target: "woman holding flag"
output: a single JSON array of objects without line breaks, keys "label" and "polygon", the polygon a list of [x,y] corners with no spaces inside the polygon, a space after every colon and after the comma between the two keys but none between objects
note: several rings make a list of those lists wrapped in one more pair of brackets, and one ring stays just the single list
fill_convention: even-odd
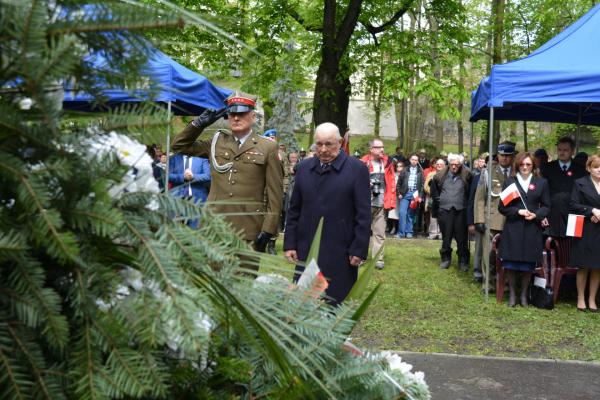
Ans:
[{"label": "woman holding flag", "polygon": [[516,303],[516,285],[517,273],[521,274],[520,285],[521,283],[520,302],[523,307],[528,306],[528,289],[531,276],[535,269],[536,265],[542,261],[543,243],[541,221],[546,218],[550,210],[550,196],[547,181],[543,178],[533,175],[533,156],[528,152],[521,152],[515,157],[512,176],[505,181],[503,191],[500,195],[499,210],[506,218],[499,250],[502,266],[506,270],[509,287],[509,307],[514,307]]},{"label": "woman holding flag", "polygon": [[570,265],[578,268],[576,281],[577,285],[578,299],[577,308],[581,311],[586,311],[585,292],[589,270],[590,276],[590,282],[588,307],[591,312],[597,312],[596,296],[600,283],[600,252],[598,248],[600,241],[600,155],[592,155],[587,162],[586,167],[590,175],[575,180],[571,195],[570,209],[573,214],[569,215],[567,230],[567,235],[574,236],[571,252]]}]

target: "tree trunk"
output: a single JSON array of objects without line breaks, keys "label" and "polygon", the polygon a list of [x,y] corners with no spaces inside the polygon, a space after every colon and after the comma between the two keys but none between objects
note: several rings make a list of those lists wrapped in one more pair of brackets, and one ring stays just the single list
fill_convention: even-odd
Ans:
[{"label": "tree trunk", "polygon": [[322,54],[316,80],[313,105],[313,120],[316,125],[325,122],[331,122],[337,125],[342,133],[346,128],[351,85],[348,72],[342,63],[347,53],[348,44],[357,24],[362,5],[362,0],[350,0],[339,26],[336,22],[336,0],[324,0],[324,13],[322,35]]}]

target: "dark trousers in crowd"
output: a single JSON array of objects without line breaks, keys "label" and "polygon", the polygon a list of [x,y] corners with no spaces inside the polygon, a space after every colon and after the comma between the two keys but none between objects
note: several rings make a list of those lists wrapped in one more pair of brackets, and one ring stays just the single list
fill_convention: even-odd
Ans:
[{"label": "dark trousers in crowd", "polygon": [[442,237],[442,245],[440,252],[442,261],[451,260],[452,249],[451,247],[452,239],[456,239],[459,264],[468,266],[469,260],[468,237],[468,230],[466,218],[466,209],[458,210],[453,208],[450,210],[439,209],[438,221]]}]

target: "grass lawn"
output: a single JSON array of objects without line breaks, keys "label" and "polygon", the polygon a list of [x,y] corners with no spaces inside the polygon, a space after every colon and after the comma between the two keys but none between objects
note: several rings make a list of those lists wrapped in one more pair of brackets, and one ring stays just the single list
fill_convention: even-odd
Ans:
[{"label": "grass lawn", "polygon": [[[472,281],[472,272],[462,273],[456,269],[456,256],[450,269],[440,271],[438,250],[441,242],[422,239],[405,240],[387,239],[385,251],[385,269],[375,272],[372,285],[382,282],[380,291],[352,334],[354,342],[361,347],[401,351],[436,352],[476,355],[546,358],[569,360],[600,361],[600,313],[581,313],[576,310],[574,299],[560,300],[553,311],[519,307],[508,308],[505,303],[498,305],[492,293],[486,302],[480,286]],[[282,240],[278,240],[280,254]]]}]

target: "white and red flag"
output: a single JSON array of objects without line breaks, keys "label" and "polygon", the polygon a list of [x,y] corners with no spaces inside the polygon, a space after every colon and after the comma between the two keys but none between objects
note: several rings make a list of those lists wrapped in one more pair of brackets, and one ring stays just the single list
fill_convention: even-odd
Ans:
[{"label": "white and red flag", "polygon": [[578,238],[582,237],[584,221],[585,217],[582,215],[568,214],[568,220],[566,232],[566,236],[569,236]]},{"label": "white and red flag", "polygon": [[512,183],[503,190],[500,194],[500,198],[505,207],[506,206],[512,201],[517,198],[520,198],[520,193],[515,183]]},{"label": "white and red flag", "polygon": [[298,281],[297,286],[305,290],[311,290],[315,292],[320,293],[325,291],[329,285],[329,283],[318,266],[316,261],[312,259],[305,268]]}]

